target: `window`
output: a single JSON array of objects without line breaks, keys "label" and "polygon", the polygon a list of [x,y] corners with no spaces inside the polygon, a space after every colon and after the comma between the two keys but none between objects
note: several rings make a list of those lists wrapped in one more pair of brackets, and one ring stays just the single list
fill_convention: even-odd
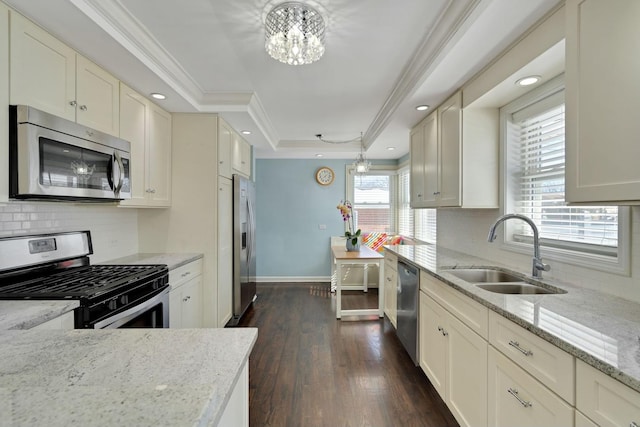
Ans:
[{"label": "window", "polygon": [[[619,238],[623,238],[624,222],[619,222],[619,208],[615,206],[568,206],[564,200],[565,144],[565,115],[563,82],[560,76],[501,109],[503,125],[503,142],[505,146],[506,193],[505,200],[506,212],[516,212],[531,218],[539,229],[542,246],[546,246],[545,257],[555,253],[562,256],[562,260],[571,262],[571,253],[576,261],[582,255],[584,265],[590,265],[594,257],[601,257],[604,262],[617,262],[619,255]],[[507,242],[530,244],[532,240],[532,230],[526,223],[519,221],[509,221],[505,233]]]},{"label": "window", "polygon": [[436,223],[436,209],[411,209],[410,204],[410,169],[406,167],[399,170],[398,211],[398,230],[399,234],[426,242],[431,243],[436,243],[436,236],[437,232]]},{"label": "window", "polygon": [[356,229],[360,229],[364,232],[385,232],[389,233],[393,231],[392,198],[391,184],[392,178],[389,174],[377,173],[373,172],[365,175],[358,174],[353,176],[353,212]]}]

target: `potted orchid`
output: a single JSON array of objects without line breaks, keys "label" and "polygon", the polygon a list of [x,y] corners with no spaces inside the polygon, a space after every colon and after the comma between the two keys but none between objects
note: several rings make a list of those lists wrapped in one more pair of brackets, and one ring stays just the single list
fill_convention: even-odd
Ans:
[{"label": "potted orchid", "polygon": [[347,229],[344,234],[346,238],[346,245],[347,251],[358,251],[360,247],[359,239],[361,235],[361,230],[357,229],[354,233],[354,223],[352,210],[352,206],[351,201],[345,200],[340,202],[337,206],[337,208],[340,212],[342,216],[343,220],[347,225]]}]

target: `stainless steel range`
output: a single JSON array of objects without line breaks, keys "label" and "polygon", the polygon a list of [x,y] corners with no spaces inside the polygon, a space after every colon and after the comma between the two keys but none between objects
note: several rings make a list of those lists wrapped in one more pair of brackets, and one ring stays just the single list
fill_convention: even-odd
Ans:
[{"label": "stainless steel range", "polygon": [[35,299],[42,300],[78,300],[80,305],[75,311],[75,328],[128,328],[135,327],[166,328],[169,324],[169,298],[168,269],[166,265],[90,265],[89,257],[93,252],[90,231],[60,233],[0,238],[0,299],[9,300]]}]

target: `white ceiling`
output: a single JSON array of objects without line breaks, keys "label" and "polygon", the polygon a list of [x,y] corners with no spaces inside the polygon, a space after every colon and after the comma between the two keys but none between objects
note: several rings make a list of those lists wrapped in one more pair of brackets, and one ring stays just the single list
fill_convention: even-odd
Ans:
[{"label": "white ceiling", "polygon": [[252,134],[244,137],[254,146],[257,158],[311,158],[320,152],[327,158],[352,158],[359,149],[358,144],[325,144],[314,138],[317,133],[330,140],[356,139],[363,131],[367,157],[372,159],[397,158],[409,152],[409,129],[428,113],[415,111],[415,105],[422,104],[436,106],[482,68],[557,4],[559,0],[303,0],[319,9],[326,21],[326,53],[317,63],[300,66],[289,66],[273,60],[264,51],[264,16],[279,0],[3,0],[143,94],[160,91],[169,97],[157,103],[171,112],[218,112],[237,130],[250,130]]}]

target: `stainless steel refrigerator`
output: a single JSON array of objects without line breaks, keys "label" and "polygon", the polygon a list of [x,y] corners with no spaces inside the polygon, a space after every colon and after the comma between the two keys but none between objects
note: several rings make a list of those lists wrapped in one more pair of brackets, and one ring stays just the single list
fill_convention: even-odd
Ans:
[{"label": "stainless steel refrigerator", "polygon": [[255,184],[251,181],[234,173],[233,178],[233,316],[230,322],[231,325],[236,325],[256,296],[256,263]]}]

